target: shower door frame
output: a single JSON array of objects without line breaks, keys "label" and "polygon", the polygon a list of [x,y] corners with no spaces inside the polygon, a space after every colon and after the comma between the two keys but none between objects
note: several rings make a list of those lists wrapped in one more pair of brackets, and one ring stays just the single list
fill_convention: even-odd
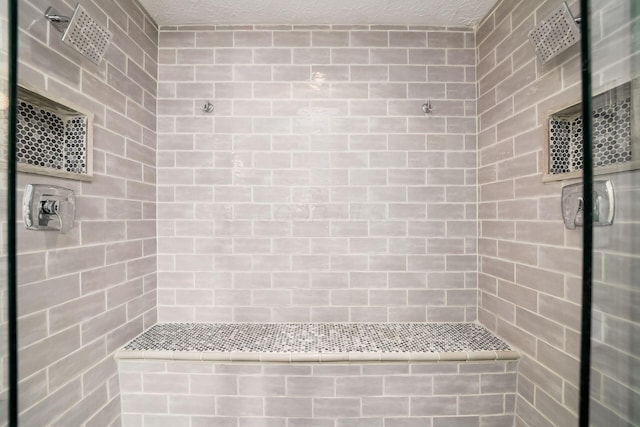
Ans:
[{"label": "shower door frame", "polygon": [[17,293],[16,222],[16,154],[15,140],[16,141],[18,70],[18,0],[8,0],[7,4],[8,74],[8,95],[9,105],[8,109],[7,174],[7,261],[7,313],[8,377],[7,426],[13,427],[18,425],[18,376]]},{"label": "shower door frame", "polygon": [[[593,231],[593,213],[591,209],[584,209],[582,285],[582,314],[581,339],[579,425],[587,427],[594,423],[612,425],[634,425],[638,424],[637,393],[631,385],[635,378],[633,368],[637,362],[637,356],[631,345],[639,321],[632,305],[616,305],[615,301],[632,301],[623,291],[638,293],[637,280],[631,267],[640,260],[637,247],[625,244],[636,237],[635,228],[629,228],[629,224],[636,226],[640,222],[637,198],[640,188],[638,171],[618,175],[616,170],[611,177],[612,181],[617,181],[621,191],[616,197],[616,217],[620,214],[617,229]],[[593,83],[597,90],[629,81],[631,93],[621,98],[631,98],[631,106],[638,105],[640,97],[640,83],[638,62],[630,59],[640,54],[640,47],[635,43],[640,33],[640,4],[635,0],[612,1],[604,4],[587,0],[580,0],[581,15],[582,91],[584,127],[583,162],[584,206],[592,206],[594,164],[598,155],[594,145],[593,115]],[[632,151],[640,144],[640,131],[636,112],[630,115]],[[592,52],[604,52],[612,49],[616,51],[604,61]],[[611,319],[619,319],[629,327],[611,326]],[[607,23],[610,28],[621,28],[620,32],[601,31]],[[609,259],[618,256],[624,261],[610,264]],[[616,341],[612,336],[613,330],[622,341]],[[606,76],[607,65],[614,72]],[[615,277],[613,271],[624,274]]]},{"label": "shower door frame", "polygon": [[[580,365],[580,387],[579,426],[585,427],[589,425],[591,349],[592,297],[593,225],[593,209],[584,209],[582,268],[581,356]],[[583,194],[584,206],[593,206],[593,179],[592,136],[592,98],[590,28],[590,0],[580,0],[581,29],[581,61],[582,95],[583,137]]]}]

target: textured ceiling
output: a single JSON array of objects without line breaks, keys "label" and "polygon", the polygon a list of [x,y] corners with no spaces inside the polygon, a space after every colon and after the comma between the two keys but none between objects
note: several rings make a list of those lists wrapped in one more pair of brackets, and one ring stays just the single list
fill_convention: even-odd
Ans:
[{"label": "textured ceiling", "polygon": [[141,4],[146,8],[159,25],[205,24],[210,25],[265,24],[351,24],[427,25],[450,26],[474,26],[485,16],[496,0],[307,0],[140,0]]}]

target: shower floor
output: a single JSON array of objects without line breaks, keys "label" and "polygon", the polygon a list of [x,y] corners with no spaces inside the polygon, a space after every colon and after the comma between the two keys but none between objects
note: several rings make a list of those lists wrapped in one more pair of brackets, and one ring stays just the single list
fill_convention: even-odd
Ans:
[{"label": "shower floor", "polygon": [[252,359],[263,360],[270,355],[306,355],[305,360],[311,355],[350,354],[352,359],[359,359],[358,355],[379,355],[382,361],[392,354],[401,359],[409,359],[408,354],[421,355],[426,359],[445,360],[438,355],[449,354],[458,354],[453,360],[479,359],[470,355],[483,355],[482,359],[512,358],[503,356],[514,353],[506,343],[481,326],[471,323],[277,323],[264,324],[244,323],[221,324],[189,323],[167,323],[154,326],[127,344],[118,354],[118,358],[140,358],[153,357],[154,352],[178,354],[189,352],[244,355],[243,360]]}]

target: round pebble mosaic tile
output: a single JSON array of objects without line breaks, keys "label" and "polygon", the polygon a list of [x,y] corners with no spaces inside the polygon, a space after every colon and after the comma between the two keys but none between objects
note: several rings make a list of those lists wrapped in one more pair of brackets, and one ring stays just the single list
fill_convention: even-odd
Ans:
[{"label": "round pebble mosaic tile", "polygon": [[[599,167],[633,161],[632,144],[631,115],[631,98],[627,97],[616,103],[612,103],[593,110],[593,159],[594,167]],[[583,138],[582,134],[583,120],[581,114],[573,117],[561,117],[551,116],[549,123],[549,174],[559,174],[583,170]]]},{"label": "round pebble mosaic tile", "polygon": [[53,112],[22,100],[20,100],[17,107],[18,114],[16,142],[16,156],[19,163],[80,174],[86,173],[86,153],[87,121],[85,117],[62,117]]},{"label": "round pebble mosaic tile", "polygon": [[470,323],[277,323],[258,324],[246,323],[222,324],[182,323],[168,323],[155,325],[126,345],[123,350],[146,351],[254,352],[265,353],[326,353],[369,352],[386,353],[481,351],[510,351],[509,345],[481,326]]},{"label": "round pebble mosaic tile", "polygon": [[64,121],[50,111],[37,107],[22,101],[17,104],[18,120],[16,127],[17,132],[16,139],[16,154],[18,162],[38,166],[62,170],[64,158],[60,145],[60,141],[64,141]]}]

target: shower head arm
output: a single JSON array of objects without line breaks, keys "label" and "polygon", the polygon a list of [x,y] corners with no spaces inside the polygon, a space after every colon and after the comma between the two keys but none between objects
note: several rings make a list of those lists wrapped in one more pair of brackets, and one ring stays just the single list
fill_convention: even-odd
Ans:
[{"label": "shower head arm", "polygon": [[70,17],[59,15],[53,7],[49,7],[45,12],[44,16],[54,27],[57,30],[62,33],[66,30],[68,26],[70,21]]}]

